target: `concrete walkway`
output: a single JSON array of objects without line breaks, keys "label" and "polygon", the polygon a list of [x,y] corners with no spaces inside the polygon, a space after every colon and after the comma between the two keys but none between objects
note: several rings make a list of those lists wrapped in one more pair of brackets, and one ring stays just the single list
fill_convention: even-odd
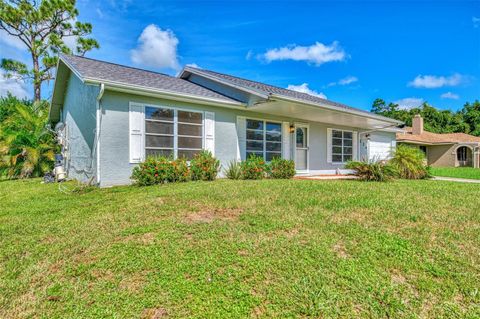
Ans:
[{"label": "concrete walkway", "polygon": [[435,176],[434,175],[433,180],[444,181],[460,182],[465,183],[479,183],[480,185],[480,180],[472,179],[457,178],[451,177],[447,177]]},{"label": "concrete walkway", "polygon": [[302,175],[297,175],[293,178],[297,179],[312,180],[347,180],[358,179],[358,177],[353,175]]}]

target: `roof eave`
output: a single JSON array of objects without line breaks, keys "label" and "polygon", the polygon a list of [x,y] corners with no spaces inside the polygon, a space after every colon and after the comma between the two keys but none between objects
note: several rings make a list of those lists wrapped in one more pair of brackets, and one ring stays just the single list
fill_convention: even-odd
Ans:
[{"label": "roof eave", "polygon": [[155,97],[170,99],[180,101],[195,103],[201,102],[205,104],[216,106],[239,108],[245,109],[246,105],[240,102],[232,101],[228,101],[188,94],[165,90],[156,89],[143,86],[128,84],[100,79],[94,78],[84,78],[84,82],[88,84],[104,84],[106,89],[125,93],[145,95]]},{"label": "roof eave", "polygon": [[310,102],[303,100],[298,99],[276,94],[271,94],[271,98],[301,104],[314,106],[321,107],[331,110],[365,117],[393,124],[399,125],[404,124],[403,122],[393,119],[378,115],[372,113],[368,113],[351,109],[342,108],[320,103]]},{"label": "roof eave", "polygon": [[[397,142],[410,143],[408,144],[426,145],[430,146],[441,145],[449,145],[458,144],[458,142],[432,142],[420,141],[404,139],[398,139],[397,137]],[[459,142],[460,143],[464,144],[465,143]]]}]

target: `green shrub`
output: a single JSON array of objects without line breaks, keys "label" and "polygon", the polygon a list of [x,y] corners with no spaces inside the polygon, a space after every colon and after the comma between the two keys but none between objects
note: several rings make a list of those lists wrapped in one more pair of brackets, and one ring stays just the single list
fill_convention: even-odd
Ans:
[{"label": "green shrub", "polygon": [[44,101],[32,103],[26,100],[22,101],[9,95],[5,98],[0,98],[0,177],[6,177],[11,179],[37,177],[43,176],[46,172],[51,172],[54,166],[54,154],[60,150],[53,133],[47,128],[49,103]]},{"label": "green shrub", "polygon": [[397,169],[399,178],[412,179],[421,179],[430,177],[429,169],[427,167],[425,161],[425,155],[420,149],[412,147],[405,145],[398,145],[395,152],[393,157],[389,162]]},{"label": "green shrub", "polygon": [[225,175],[228,179],[237,180],[242,179],[242,172],[241,163],[240,163],[236,161],[231,161],[228,166],[225,170]]},{"label": "green shrub", "polygon": [[242,175],[244,179],[262,179],[265,177],[267,170],[267,166],[263,158],[255,155],[253,154],[240,164],[241,166]]},{"label": "green shrub", "polygon": [[171,158],[159,156],[160,157],[148,157],[145,161],[134,168],[131,178],[138,185],[143,186],[161,184],[171,182],[184,182],[190,180],[190,171],[185,159],[172,160]]},{"label": "green shrub", "polygon": [[172,167],[171,167],[169,173],[168,171],[167,180],[169,182],[185,182],[190,180],[191,176],[191,172],[189,167],[185,158],[180,158],[170,162]]},{"label": "green shrub", "polygon": [[220,164],[219,160],[214,157],[211,152],[205,150],[194,156],[190,163],[191,176],[192,180],[196,180],[211,181],[216,179],[219,170]]},{"label": "green shrub", "polygon": [[269,177],[276,179],[289,179],[294,177],[296,172],[295,169],[295,164],[293,160],[288,160],[280,158],[274,157],[268,166],[268,171]]},{"label": "green shrub", "polygon": [[388,181],[394,178],[397,174],[395,167],[386,162],[378,161],[367,162],[357,161],[351,161],[346,164],[346,168],[355,170],[355,175],[359,177],[361,180],[368,181],[376,181],[381,182]]},{"label": "green shrub", "polygon": [[158,184],[165,183],[170,173],[171,167],[171,160],[166,157],[148,157],[145,161],[141,163],[136,167],[133,170],[131,178],[137,184],[141,186],[153,185]]}]

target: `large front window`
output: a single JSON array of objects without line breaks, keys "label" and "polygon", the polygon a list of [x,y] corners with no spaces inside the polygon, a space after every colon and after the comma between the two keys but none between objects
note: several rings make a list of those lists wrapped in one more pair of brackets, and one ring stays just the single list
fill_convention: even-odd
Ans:
[{"label": "large front window", "polygon": [[270,161],[275,157],[281,157],[282,147],[282,136],[281,123],[272,122],[260,120],[248,119],[246,121],[246,152],[247,158],[253,154],[261,157],[265,159],[265,161]]},{"label": "large front window", "polygon": [[332,162],[343,163],[352,160],[353,156],[353,132],[351,131],[336,130],[332,130]]},{"label": "large front window", "polygon": [[200,152],[203,146],[203,114],[200,112],[186,111],[167,108],[145,107],[145,153],[146,157],[159,155],[164,156],[169,156],[175,158],[181,158],[192,159],[194,155]]}]

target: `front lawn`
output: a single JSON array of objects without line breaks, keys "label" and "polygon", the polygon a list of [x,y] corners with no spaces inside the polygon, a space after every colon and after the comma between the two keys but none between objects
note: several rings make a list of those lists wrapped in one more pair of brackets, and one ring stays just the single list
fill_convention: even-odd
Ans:
[{"label": "front lawn", "polygon": [[474,179],[480,179],[480,170],[479,168],[467,167],[431,167],[431,171],[432,175],[436,176],[451,177],[459,178]]},{"label": "front lawn", "polygon": [[[195,182],[151,187],[120,187],[108,189],[91,189],[78,193],[61,192],[56,184],[41,185],[38,180],[0,182],[0,318],[104,318],[223,317],[418,318],[480,318],[480,198],[478,185],[433,181],[399,181],[388,183],[370,183],[355,181],[323,181],[289,180]],[[62,191],[74,184],[63,184]]]}]

